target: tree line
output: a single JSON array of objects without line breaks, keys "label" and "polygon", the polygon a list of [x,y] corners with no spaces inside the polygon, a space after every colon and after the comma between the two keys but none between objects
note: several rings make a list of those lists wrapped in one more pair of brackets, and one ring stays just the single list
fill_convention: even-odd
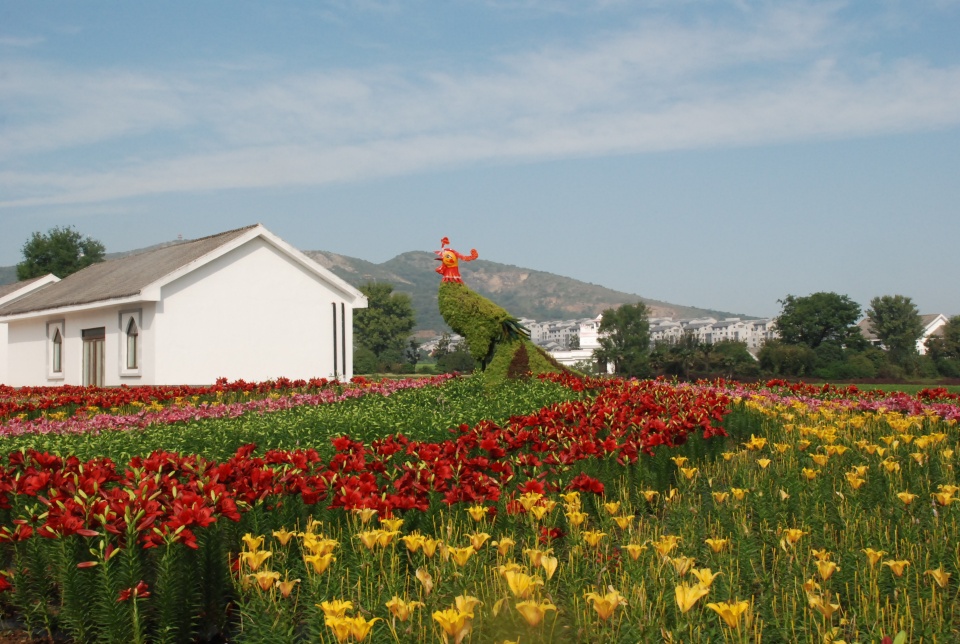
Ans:
[{"label": "tree line", "polygon": [[[923,356],[917,348],[924,331],[921,316],[911,298],[900,295],[886,295],[873,298],[866,310],[848,296],[830,292],[820,292],[807,296],[788,295],[778,302],[783,309],[775,321],[780,338],[764,344],[754,359],[745,343],[727,340],[712,344],[704,343],[689,333],[676,341],[664,341],[651,344],[647,308],[642,302],[604,311],[600,326],[599,348],[594,353],[595,364],[582,366],[594,370],[610,363],[618,375],[645,377],[660,375],[675,376],[684,379],[719,376],[742,379],[775,376],[818,378],[836,381],[853,379],[960,378],[960,316],[951,317],[940,335],[927,339]],[[873,343],[865,336],[859,323],[865,316],[867,328],[877,340]]]}]

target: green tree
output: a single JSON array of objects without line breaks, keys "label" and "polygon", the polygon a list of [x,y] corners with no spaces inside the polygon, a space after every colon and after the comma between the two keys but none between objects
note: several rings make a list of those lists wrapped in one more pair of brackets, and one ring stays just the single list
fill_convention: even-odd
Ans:
[{"label": "green tree", "polygon": [[804,344],[790,345],[778,340],[766,341],[758,354],[758,359],[762,370],[770,375],[779,376],[808,376],[812,374],[816,359],[816,352]]},{"label": "green tree", "polygon": [[94,263],[104,261],[105,248],[102,243],[88,236],[84,238],[74,227],[53,227],[45,234],[35,231],[31,237],[21,248],[24,259],[17,266],[17,279],[25,280],[52,273],[61,279]]},{"label": "green tree", "polygon": [[886,348],[892,362],[911,371],[918,355],[917,342],[923,334],[923,325],[917,308],[909,297],[897,295],[872,298],[867,314],[874,332]]},{"label": "green tree", "polygon": [[604,310],[598,331],[600,348],[595,350],[594,356],[601,364],[614,363],[615,374],[629,376],[645,376],[649,374],[650,337],[647,307],[642,301],[635,304],[624,304],[618,308]]},{"label": "green tree", "polygon": [[931,338],[927,341],[927,353],[934,362],[940,374],[947,377],[960,377],[960,316],[952,316],[942,330],[942,335]]},{"label": "green tree", "polygon": [[363,284],[358,288],[368,299],[368,308],[356,310],[354,314],[354,325],[355,339],[357,346],[369,349],[381,361],[401,362],[403,358],[410,334],[415,325],[415,317],[410,296],[404,293],[395,293],[392,284],[381,282]]},{"label": "green tree", "polygon": [[861,314],[861,306],[846,296],[831,292],[820,292],[800,297],[789,295],[779,302],[782,306],[782,312],[775,322],[782,342],[789,345],[805,345],[815,350],[823,342],[832,341],[842,346],[852,346],[861,347],[864,343],[861,333],[856,324]]}]

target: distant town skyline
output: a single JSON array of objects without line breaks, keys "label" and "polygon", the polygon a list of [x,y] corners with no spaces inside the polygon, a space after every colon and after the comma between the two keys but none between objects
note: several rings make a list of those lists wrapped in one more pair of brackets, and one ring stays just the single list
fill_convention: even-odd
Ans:
[{"label": "distant town skyline", "polygon": [[329,251],[380,263],[409,250],[435,250],[445,235],[457,249],[477,248],[482,258],[557,274],[676,304],[772,318],[786,294],[842,292],[866,309],[872,296],[909,295],[923,313],[960,314],[960,252],[960,0],[866,2],[475,0],[407,4],[395,0],[166,3],[25,3],[0,0],[0,265],[15,265],[31,232],[71,225],[116,253],[175,239],[200,237],[259,222],[300,249]]}]

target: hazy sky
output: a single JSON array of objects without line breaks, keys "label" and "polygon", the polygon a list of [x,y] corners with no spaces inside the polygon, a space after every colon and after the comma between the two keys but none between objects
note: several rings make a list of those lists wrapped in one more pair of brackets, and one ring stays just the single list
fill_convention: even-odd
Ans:
[{"label": "hazy sky", "polygon": [[409,250],[435,250],[444,235],[463,253],[475,246],[482,258],[543,270],[666,301],[757,315],[776,315],[782,297],[829,290],[848,295],[866,308],[874,295],[910,295],[923,313],[960,313],[960,0],[880,0],[815,2],[692,0],[436,0],[125,2],[32,2],[0,0],[0,265],[14,265],[29,234],[68,224],[119,252],[177,238],[199,237],[258,222],[303,250],[325,250],[379,262]]}]

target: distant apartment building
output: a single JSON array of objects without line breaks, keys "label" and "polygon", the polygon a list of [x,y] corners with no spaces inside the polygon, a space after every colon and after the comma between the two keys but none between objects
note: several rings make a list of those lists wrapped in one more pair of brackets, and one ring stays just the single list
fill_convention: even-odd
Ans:
[{"label": "distant apartment building", "polygon": [[[669,317],[649,317],[651,345],[662,342],[676,342],[689,334],[704,344],[712,344],[726,340],[744,342],[749,350],[756,351],[767,341],[778,337],[773,319],[755,319],[727,318],[721,321],[711,317],[676,320]],[[599,347],[599,328],[602,316],[578,320],[533,322],[529,325],[532,340],[550,352],[553,357],[563,364],[571,365],[581,362],[593,360],[593,351]],[[579,336],[579,349],[569,349],[569,340],[575,328]],[[538,331],[535,335],[534,328]]]}]

